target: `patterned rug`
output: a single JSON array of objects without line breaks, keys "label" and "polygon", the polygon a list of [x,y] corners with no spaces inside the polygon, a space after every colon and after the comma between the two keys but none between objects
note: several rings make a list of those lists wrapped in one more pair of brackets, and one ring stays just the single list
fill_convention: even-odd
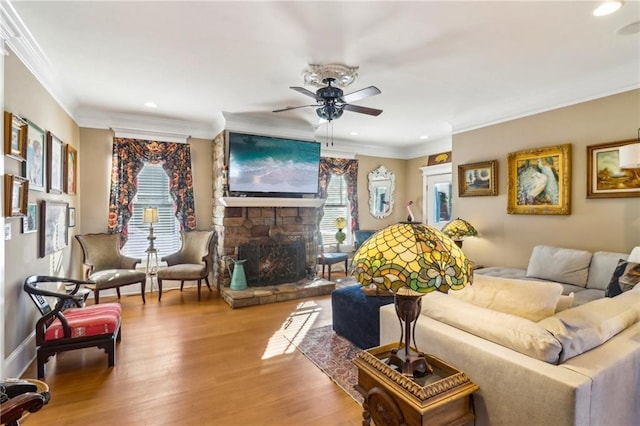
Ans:
[{"label": "patterned rug", "polygon": [[333,330],[331,325],[326,325],[321,327],[310,329],[302,340],[297,346],[300,351],[340,387],[346,392],[362,406],[363,400],[362,396],[353,388],[357,383],[357,367],[350,361],[355,358],[360,349],[344,338],[336,334]]}]

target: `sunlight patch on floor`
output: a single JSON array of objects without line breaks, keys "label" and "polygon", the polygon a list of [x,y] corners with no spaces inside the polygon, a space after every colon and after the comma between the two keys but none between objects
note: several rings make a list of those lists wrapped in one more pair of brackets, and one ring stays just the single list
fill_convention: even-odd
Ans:
[{"label": "sunlight patch on floor", "polygon": [[262,359],[268,359],[277,356],[292,353],[295,349],[297,344],[302,341],[309,329],[311,329],[322,309],[315,301],[305,301],[298,304],[295,309],[289,316],[282,325],[271,337],[268,342],[264,353]]}]

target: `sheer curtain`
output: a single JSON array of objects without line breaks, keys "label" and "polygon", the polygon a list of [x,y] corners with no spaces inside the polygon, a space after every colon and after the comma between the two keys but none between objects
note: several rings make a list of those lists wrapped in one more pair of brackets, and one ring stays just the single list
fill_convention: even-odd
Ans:
[{"label": "sheer curtain", "polygon": [[182,230],[191,231],[196,229],[196,223],[191,166],[190,146],[186,143],[164,142],[126,138],[114,138],[112,157],[112,166],[108,224],[108,233],[121,233],[121,247],[127,241],[128,231],[127,225],[133,213],[133,200],[137,191],[137,177],[145,162],[160,163],[169,177],[169,191],[175,204],[175,215]]},{"label": "sheer curtain", "polygon": [[349,159],[325,157],[321,157],[320,162],[319,194],[320,198],[327,198],[327,188],[332,175],[344,175],[347,186],[347,195],[350,207],[350,229],[354,230],[358,229],[358,204],[357,189],[358,159]]}]

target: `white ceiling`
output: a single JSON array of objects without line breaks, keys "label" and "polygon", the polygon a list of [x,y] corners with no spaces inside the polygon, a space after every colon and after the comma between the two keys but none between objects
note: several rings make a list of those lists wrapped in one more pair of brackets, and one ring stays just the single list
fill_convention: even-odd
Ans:
[{"label": "white ceiling", "polygon": [[[640,2],[627,0],[614,15],[598,18],[591,16],[598,1],[480,1],[374,2],[366,1],[312,2],[281,2],[15,1],[2,1],[21,18],[13,24],[35,40],[33,51],[41,56],[36,74],[80,126],[145,128],[211,138],[231,119],[266,122],[277,126],[309,128],[322,141],[327,135],[327,125],[319,125],[313,107],[275,114],[272,109],[309,104],[310,99],[288,88],[303,85],[302,72],[310,64],[337,63],[359,67],[359,78],[345,90],[345,94],[375,84],[383,93],[360,101],[356,104],[385,110],[377,117],[348,112],[333,122],[333,139],[358,147],[379,146],[379,152],[393,152],[400,156],[420,155],[433,141],[450,140],[451,134],[501,121],[640,87]],[[634,23],[632,34],[618,34],[619,29]],[[142,105],[150,99],[159,105],[154,110]],[[18,39],[7,41],[12,49]],[[418,138],[428,134],[427,142]]]}]

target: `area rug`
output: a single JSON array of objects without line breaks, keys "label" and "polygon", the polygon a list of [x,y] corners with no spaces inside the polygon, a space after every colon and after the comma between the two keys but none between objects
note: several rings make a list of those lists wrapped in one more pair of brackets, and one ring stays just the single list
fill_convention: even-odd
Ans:
[{"label": "area rug", "polygon": [[352,361],[361,350],[346,339],[336,334],[333,330],[331,325],[327,325],[321,327],[310,329],[300,343],[297,344],[297,348],[332,380],[362,406],[363,400],[362,395],[353,388],[357,383],[357,368]]}]

